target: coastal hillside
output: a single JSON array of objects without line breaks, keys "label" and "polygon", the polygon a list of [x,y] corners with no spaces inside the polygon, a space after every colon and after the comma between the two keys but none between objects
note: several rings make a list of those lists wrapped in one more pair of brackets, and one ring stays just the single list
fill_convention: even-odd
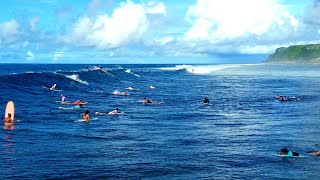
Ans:
[{"label": "coastal hillside", "polygon": [[308,45],[296,45],[287,47],[281,47],[277,49],[276,50],[274,54],[270,55],[266,61],[268,63],[305,63],[316,64],[320,63],[320,44],[312,44]]}]

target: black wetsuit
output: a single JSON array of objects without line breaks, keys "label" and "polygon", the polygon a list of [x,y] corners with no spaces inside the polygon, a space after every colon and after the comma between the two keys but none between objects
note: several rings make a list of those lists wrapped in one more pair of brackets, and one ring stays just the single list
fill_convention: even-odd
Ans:
[{"label": "black wetsuit", "polygon": [[209,99],[207,98],[205,98],[203,103],[209,103]]}]

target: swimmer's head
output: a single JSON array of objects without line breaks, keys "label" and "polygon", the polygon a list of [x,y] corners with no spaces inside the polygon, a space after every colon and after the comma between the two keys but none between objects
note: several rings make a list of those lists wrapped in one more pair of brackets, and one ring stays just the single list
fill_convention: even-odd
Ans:
[{"label": "swimmer's head", "polygon": [[86,109],[85,114],[89,114],[89,110],[87,110]]},{"label": "swimmer's head", "polygon": [[289,152],[287,148],[282,148],[281,151],[283,153],[288,153]]},{"label": "swimmer's head", "polygon": [[8,113],[8,117],[12,118],[11,117],[11,113]]}]

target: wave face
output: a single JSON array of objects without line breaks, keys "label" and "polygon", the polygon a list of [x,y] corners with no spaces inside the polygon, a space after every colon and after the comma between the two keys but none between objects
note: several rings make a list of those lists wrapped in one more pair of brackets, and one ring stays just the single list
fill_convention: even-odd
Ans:
[{"label": "wave face", "polygon": [[[319,130],[319,102],[320,67],[304,65],[295,66],[269,65],[137,65],[103,65],[104,71],[84,69],[88,66],[92,69],[94,65],[20,65],[0,64],[0,82],[2,86],[0,96],[0,108],[3,113],[7,102],[11,100],[15,103],[16,111],[15,118],[22,121],[16,123],[13,131],[0,130],[0,160],[0,179],[81,179],[87,177],[91,179],[262,179],[318,179],[318,169],[319,159],[311,157],[306,161],[301,159],[289,159],[284,161],[275,156],[283,146],[303,154],[309,148],[318,149],[319,138],[315,138]],[[88,103],[82,107],[60,103],[62,93],[68,101],[84,100]],[[274,99],[276,94],[299,97],[300,101],[281,102]],[[82,115],[86,110],[90,111],[91,122],[87,124],[82,121]],[[155,104],[144,104],[140,101],[144,98],[159,102]],[[123,113],[119,115],[105,115],[116,108]],[[288,161],[299,164],[299,168],[288,166]],[[48,90],[53,84],[57,84],[57,91]],[[121,92],[129,91],[127,95],[114,93],[116,89]],[[209,98],[210,104],[202,104],[205,97]],[[129,85],[133,90],[126,90]],[[103,115],[95,115],[99,111]],[[162,100],[166,104],[159,104]]]}]

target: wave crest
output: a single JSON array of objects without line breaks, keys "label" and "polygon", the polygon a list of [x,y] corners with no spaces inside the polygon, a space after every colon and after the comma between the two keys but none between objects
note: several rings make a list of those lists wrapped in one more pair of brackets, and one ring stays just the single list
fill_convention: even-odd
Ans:
[{"label": "wave crest", "polygon": [[174,67],[164,67],[159,69],[163,70],[176,71],[182,70],[186,70],[186,72],[194,74],[209,74],[213,72],[223,70],[223,69],[239,67],[244,64],[224,64],[220,65],[195,65],[177,65]]}]

